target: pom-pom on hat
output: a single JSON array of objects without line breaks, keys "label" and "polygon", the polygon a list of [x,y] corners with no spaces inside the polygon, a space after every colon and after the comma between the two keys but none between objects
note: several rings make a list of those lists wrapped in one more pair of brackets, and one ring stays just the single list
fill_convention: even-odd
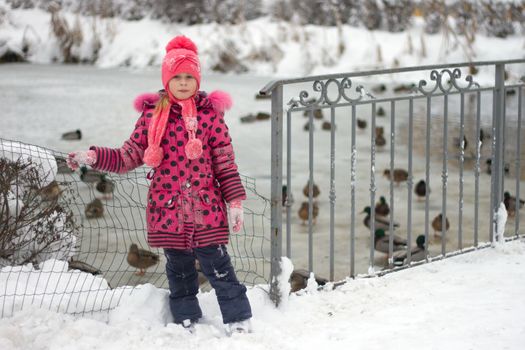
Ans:
[{"label": "pom-pom on hat", "polygon": [[176,75],[182,73],[190,73],[197,81],[197,90],[200,86],[201,74],[201,69],[196,45],[188,38],[182,35],[176,37],[169,42],[166,47],[166,54],[162,63],[162,82],[164,87],[168,92],[168,82]]}]

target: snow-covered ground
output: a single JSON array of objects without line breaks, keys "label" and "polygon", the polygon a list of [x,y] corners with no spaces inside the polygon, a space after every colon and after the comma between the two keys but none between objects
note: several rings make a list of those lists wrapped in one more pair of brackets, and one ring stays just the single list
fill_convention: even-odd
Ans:
[{"label": "snow-covered ground", "polygon": [[219,309],[213,292],[198,295],[205,316],[193,335],[170,321],[167,292],[146,284],[125,295],[121,306],[107,313],[93,314],[77,317],[29,306],[11,317],[0,320],[0,346],[1,350],[88,349],[202,349],[382,349],[434,349],[463,350],[522,349],[525,341],[525,326],[523,322],[525,283],[525,241],[519,240],[398,272],[379,278],[360,278],[353,280],[334,290],[316,291],[313,281],[301,295],[291,295],[276,309],[263,289],[257,286],[249,289],[248,295],[253,309],[253,334],[235,334],[229,339],[223,331]]}]

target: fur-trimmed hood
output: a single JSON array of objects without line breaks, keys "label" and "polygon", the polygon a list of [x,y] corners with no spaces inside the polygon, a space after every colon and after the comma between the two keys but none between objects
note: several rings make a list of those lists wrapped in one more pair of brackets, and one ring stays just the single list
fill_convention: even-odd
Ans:
[{"label": "fur-trimmed hood", "polygon": [[[203,91],[199,91],[194,97],[197,109],[201,109],[211,107],[218,112],[223,112],[231,108],[232,104],[232,100],[230,95],[223,91],[217,90],[208,94]],[[142,112],[148,109],[154,108],[164,90],[161,90],[157,93],[144,93],[136,97],[134,101],[134,107],[138,112]],[[179,107],[176,103],[174,107]]]}]

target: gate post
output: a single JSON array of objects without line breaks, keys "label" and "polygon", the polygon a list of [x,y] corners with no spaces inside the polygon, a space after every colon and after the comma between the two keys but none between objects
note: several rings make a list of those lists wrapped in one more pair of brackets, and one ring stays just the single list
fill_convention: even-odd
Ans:
[{"label": "gate post", "polygon": [[505,127],[504,119],[505,109],[504,111],[505,101],[504,80],[505,66],[502,62],[495,65],[495,87],[493,101],[493,144],[494,149],[493,153],[493,157],[491,165],[491,171],[493,178],[491,182],[491,200],[492,222],[490,229],[490,239],[493,244],[495,240],[495,236],[498,231],[497,222],[497,213],[503,198],[503,181],[504,151],[503,147],[504,141],[504,131]]},{"label": "gate post", "polygon": [[270,299],[278,306],[280,302],[280,291],[277,278],[281,272],[281,268],[280,264],[282,255],[282,174],[283,158],[282,154],[283,150],[283,85],[279,82],[271,92],[271,188],[271,262],[270,285]]}]

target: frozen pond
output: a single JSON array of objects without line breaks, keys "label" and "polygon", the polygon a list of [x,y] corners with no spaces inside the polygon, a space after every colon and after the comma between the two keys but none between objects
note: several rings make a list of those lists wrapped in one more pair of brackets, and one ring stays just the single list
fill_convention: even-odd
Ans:
[{"label": "frozen pond", "polygon": [[[124,69],[102,70],[87,66],[0,65],[0,102],[3,107],[0,137],[39,145],[63,152],[86,149],[92,144],[118,148],[128,137],[138,116],[132,106],[133,98],[144,92],[154,92],[160,88],[160,75],[157,69],[132,72]],[[270,175],[270,121],[242,124],[239,118],[247,114],[270,110],[270,100],[257,100],[253,97],[271,78],[236,75],[208,75],[203,77],[201,89],[209,92],[218,89],[229,92],[234,100],[234,107],[226,116],[233,140],[240,172],[256,181],[256,192],[269,199]],[[341,279],[349,274],[350,203],[350,162],[351,158],[350,131],[350,108],[342,108],[336,111],[335,178],[336,182],[335,231],[335,279]],[[125,261],[125,252],[131,240],[143,242],[145,233],[139,229],[111,235],[104,223],[89,222],[91,229],[83,232],[83,249],[97,254],[92,263],[103,262],[104,267],[115,272],[111,285],[151,282],[157,284],[155,278],[163,279],[163,265],[142,279],[132,275]],[[308,178],[308,133],[302,129],[307,120],[301,113],[294,113],[292,124],[292,191],[295,201],[292,210],[292,260],[297,268],[308,268],[308,228],[297,215],[301,202],[305,200],[302,190]],[[315,145],[314,180],[322,188],[318,201],[320,212],[313,230],[314,271],[328,277],[330,204],[329,198],[330,178],[330,132],[321,130],[321,121],[315,120],[314,141]],[[233,236],[231,245],[235,256],[239,256],[236,267],[242,270],[256,269],[260,274],[269,274],[263,263],[243,259],[244,254],[269,258],[270,212],[267,202],[253,194],[245,204],[255,215],[247,214],[246,239],[242,236]],[[357,159],[355,208],[356,212],[356,273],[366,273],[368,266],[370,236],[368,230],[363,224],[364,215],[359,213],[370,203],[370,125],[364,131],[358,130],[356,136]],[[458,249],[459,195],[459,170],[457,166],[457,151],[452,148],[453,138],[459,135],[457,113],[451,106],[449,132],[451,160],[448,165],[447,182],[447,215],[451,223],[447,241],[447,251]],[[440,108],[435,107],[431,124],[431,193],[429,205],[430,222],[441,210],[442,200],[441,118]],[[465,166],[463,215],[463,248],[472,245],[474,234],[474,184],[472,154],[473,139],[465,155],[471,160]],[[132,182],[145,183],[138,178],[125,178],[122,190],[123,196],[107,203],[111,215],[137,221],[132,227],[139,227],[144,213],[130,211],[123,214],[121,208],[134,200],[136,205],[143,200],[145,186],[132,189]],[[424,152],[426,123],[420,104],[415,103],[413,164],[414,184],[425,176]],[[395,167],[407,168],[407,103],[396,105]],[[488,241],[490,177],[482,164],[480,180],[479,242]],[[390,165],[390,138],[387,136],[387,146],[375,155],[376,200],[381,195],[390,198],[390,182],[381,175]],[[407,185],[394,186],[394,217],[402,225],[396,234],[406,237],[408,221]],[[511,167],[505,181],[514,195],[516,154],[523,158],[524,150],[515,151],[516,127],[510,112],[506,146]],[[412,210],[412,239],[424,232],[425,204],[414,199]],[[376,124],[385,128],[386,136],[390,135],[389,105],[383,104],[387,117],[377,117]],[[83,137],[81,141],[62,141],[61,133],[82,129]],[[370,105],[357,108],[358,118],[366,118],[370,112]],[[430,242],[431,255],[441,253],[440,240]],[[466,124],[467,135],[473,135],[472,117],[469,113]],[[94,192],[88,188],[79,188],[79,193],[87,200]],[[514,230],[514,219],[507,220],[507,234]],[[490,150],[488,143],[482,151],[482,156],[487,158]],[[324,120],[330,119],[330,109],[324,109]],[[508,100],[510,111],[516,108],[514,100]],[[481,116],[483,127],[489,126],[485,116]],[[524,173],[525,159],[519,172]],[[458,102],[451,99],[451,105],[456,106]],[[525,139],[521,130],[523,148]],[[116,253],[118,258],[108,258]]]}]

